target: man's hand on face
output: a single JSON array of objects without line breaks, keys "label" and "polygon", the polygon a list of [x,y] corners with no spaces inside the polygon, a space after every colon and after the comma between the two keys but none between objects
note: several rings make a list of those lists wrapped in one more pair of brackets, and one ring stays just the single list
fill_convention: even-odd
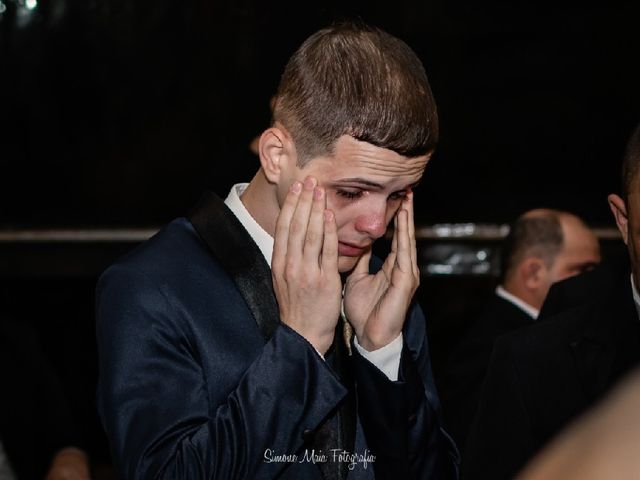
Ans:
[{"label": "man's hand on face", "polygon": [[369,351],[379,349],[394,340],[401,332],[410,303],[420,281],[420,274],[417,263],[414,220],[413,215],[413,192],[409,192],[406,197],[394,220],[395,227],[391,251],[380,270],[375,275],[369,274],[370,251],[361,257],[352,273],[347,278],[344,296],[345,313],[355,332],[360,346]]},{"label": "man's hand on face", "polygon": [[296,182],[291,186],[277,220],[272,265],[272,274],[275,293],[279,306],[281,320],[305,338],[323,355],[331,345],[340,311],[341,299],[341,281],[338,270],[338,249],[337,228],[333,212],[326,209],[326,194],[323,188],[317,186],[317,179],[308,176],[303,183]]}]

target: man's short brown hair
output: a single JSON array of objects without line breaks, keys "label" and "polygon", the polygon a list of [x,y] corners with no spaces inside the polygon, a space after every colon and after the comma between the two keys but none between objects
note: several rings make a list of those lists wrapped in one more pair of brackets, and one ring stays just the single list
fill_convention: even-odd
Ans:
[{"label": "man's short brown hair", "polygon": [[291,134],[296,147],[300,166],[316,156],[331,154],[337,139],[345,134],[408,157],[423,155],[434,150],[438,137],[438,122],[436,105],[422,64],[414,52],[401,40],[377,28],[352,22],[338,24],[315,33],[304,42],[288,61],[279,85],[274,111],[274,121],[282,124]]}]

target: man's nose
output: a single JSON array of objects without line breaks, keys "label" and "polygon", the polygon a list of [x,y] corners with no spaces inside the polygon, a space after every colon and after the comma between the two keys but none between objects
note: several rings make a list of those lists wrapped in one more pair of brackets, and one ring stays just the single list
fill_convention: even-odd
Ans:
[{"label": "man's nose", "polygon": [[374,239],[380,238],[385,234],[387,225],[386,218],[387,207],[386,203],[383,205],[377,205],[367,211],[357,218],[355,226],[356,230],[360,232],[365,233],[369,236]]}]

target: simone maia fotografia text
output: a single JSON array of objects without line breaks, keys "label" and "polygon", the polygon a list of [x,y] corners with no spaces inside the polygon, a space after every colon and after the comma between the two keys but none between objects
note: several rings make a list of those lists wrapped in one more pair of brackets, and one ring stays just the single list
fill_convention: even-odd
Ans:
[{"label": "simone maia fotografia text", "polygon": [[332,449],[327,452],[306,449],[302,452],[298,454],[284,454],[278,453],[271,449],[266,449],[262,460],[266,463],[319,463],[334,462],[347,463],[349,470],[353,470],[358,464],[362,464],[362,468],[366,469],[370,463],[375,463],[375,456],[366,448],[363,453],[353,453],[340,449]]}]

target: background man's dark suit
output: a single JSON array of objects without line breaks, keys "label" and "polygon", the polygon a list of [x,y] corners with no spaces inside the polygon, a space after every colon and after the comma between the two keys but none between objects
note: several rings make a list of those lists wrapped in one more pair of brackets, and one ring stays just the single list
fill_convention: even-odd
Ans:
[{"label": "background man's dark suit", "polygon": [[[155,237],[106,271],[99,282],[97,315],[100,364],[99,410],[110,441],[116,466],[124,477],[215,478],[320,478],[320,470],[310,462],[297,463],[265,462],[265,450],[270,448],[274,455],[293,454],[312,444],[314,431],[346,397],[348,389],[305,339],[280,322],[267,262],[235,216],[213,195],[193,214],[214,253],[210,252],[191,222],[183,217],[174,221]],[[379,479],[395,475],[405,478],[446,478],[455,450],[442,430],[437,412],[439,405],[430,370],[423,313],[416,306],[410,310],[404,329],[404,344],[399,382],[393,382],[354,350],[353,372],[358,382],[359,421],[354,447],[341,444],[353,453],[363,453],[366,445],[378,456],[373,466]],[[371,464],[365,471],[360,464],[348,478],[371,478]]]},{"label": "background man's dark suit", "polygon": [[559,283],[550,290],[549,301],[553,304],[558,303],[553,298],[562,298],[575,305],[568,310],[543,319],[537,324],[507,335],[496,342],[485,382],[477,415],[469,435],[463,461],[463,477],[469,479],[510,479],[537,451],[569,422],[600,398],[617,380],[640,361],[640,323],[633,299],[628,268],[611,273],[606,267]]},{"label": "background man's dark suit", "polygon": [[450,356],[438,385],[447,428],[462,451],[471,421],[474,417],[479,400],[481,387],[486,373],[495,340],[502,335],[533,323],[533,319],[521,309],[495,293],[486,303],[482,311],[478,313],[467,333]]}]

